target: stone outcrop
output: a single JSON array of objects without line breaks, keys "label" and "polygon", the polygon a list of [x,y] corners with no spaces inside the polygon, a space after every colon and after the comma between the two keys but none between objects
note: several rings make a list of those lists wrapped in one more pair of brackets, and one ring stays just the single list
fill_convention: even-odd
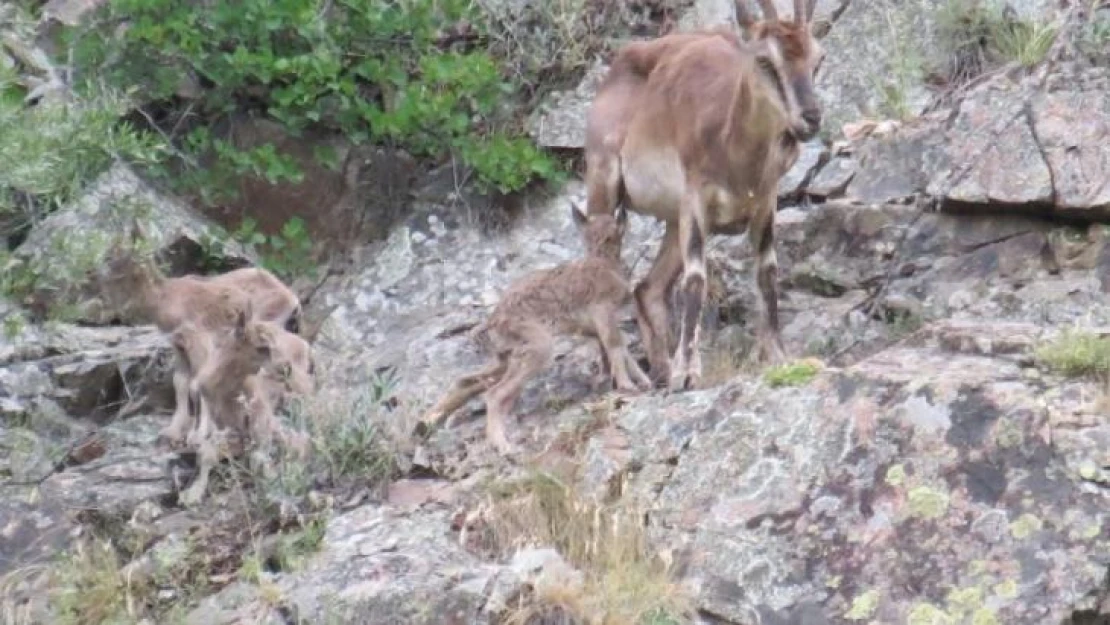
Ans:
[{"label": "stone outcrop", "polygon": [[138,221],[145,234],[145,244],[168,268],[170,275],[199,270],[203,262],[221,261],[228,269],[257,263],[257,258],[234,240],[221,241],[215,225],[178,199],[157,191],[125,165],[117,164],[98,177],[76,201],[55,211],[34,228],[14,252],[15,264],[7,270],[33,278],[34,290],[23,303],[40,315],[62,315],[70,320],[99,324],[107,323],[118,317],[120,311],[108,310],[90,288],[90,273],[100,268],[108,252],[122,243],[127,244],[132,221]]}]

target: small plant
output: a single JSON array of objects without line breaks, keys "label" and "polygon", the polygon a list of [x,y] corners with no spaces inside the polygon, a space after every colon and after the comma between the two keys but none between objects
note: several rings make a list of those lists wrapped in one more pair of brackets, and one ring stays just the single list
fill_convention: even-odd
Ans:
[{"label": "small plant", "polygon": [[285,279],[291,279],[298,276],[312,276],[315,272],[312,241],[303,221],[300,217],[293,217],[285,223],[278,234],[268,235],[258,231],[256,219],[247,216],[230,236],[257,252],[261,258],[262,266]]},{"label": "small plant", "polygon": [[788,386],[800,386],[806,384],[819,373],[823,366],[819,360],[809,358],[792,363],[785,364],[770,368],[764,373],[764,381],[773,388]]},{"label": "small plant", "polygon": [[629,623],[656,624],[688,622],[692,613],[689,600],[670,576],[668,566],[647,544],[642,512],[630,505],[619,503],[606,505],[578,497],[572,487],[545,473],[536,472],[514,481],[492,484],[483,517],[489,524],[491,548],[503,555],[524,546],[543,545],[552,547],[583,574],[581,585],[548,584],[535,589],[531,598],[512,610],[504,622],[508,625],[532,622],[533,616],[557,611],[572,615],[576,621],[613,625]]},{"label": "small plant", "polygon": [[965,83],[987,71],[1006,63],[1015,63],[1026,68],[1035,66],[1042,61],[1055,41],[1058,29],[1055,24],[1022,20],[1005,4],[996,0],[978,0],[971,2],[949,0],[939,6],[936,16],[939,45],[946,53],[948,66],[945,72],[949,81],[957,85]]},{"label": "small plant", "polygon": [[[333,486],[350,485],[353,481],[374,486],[382,485],[393,476],[396,466],[380,416],[385,407],[386,399],[392,397],[397,378],[387,375],[376,377],[368,388],[358,389],[324,386],[311,396],[292,402],[291,419],[297,428],[309,434],[313,448],[311,466],[302,469],[306,489],[310,482],[309,476],[314,476],[316,485]],[[317,369],[317,379],[326,379],[327,374]]]},{"label": "small plant", "polygon": [[1044,59],[1055,41],[1058,29],[1054,24],[1034,22],[1016,21],[1009,24],[999,24],[993,36],[994,47],[999,56],[1027,68],[1035,66]]},{"label": "small plant", "polygon": [[1067,329],[1054,339],[1041,345],[1034,352],[1034,360],[1049,370],[1069,377],[1104,376],[1110,373],[1110,338],[1098,336],[1086,331]]},{"label": "small plant", "polygon": [[319,551],[323,543],[327,526],[327,516],[320,516],[310,520],[301,528],[295,532],[280,534],[273,556],[275,569],[282,572],[294,571],[300,567],[308,556]]},{"label": "small plant", "polygon": [[15,311],[11,311],[3,317],[2,323],[4,336],[10,341],[14,341],[20,337],[26,328],[26,321],[22,313]]}]

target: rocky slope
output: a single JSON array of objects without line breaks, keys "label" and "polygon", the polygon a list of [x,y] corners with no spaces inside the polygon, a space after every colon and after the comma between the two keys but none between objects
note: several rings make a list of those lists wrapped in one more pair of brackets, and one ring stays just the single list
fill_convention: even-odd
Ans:
[{"label": "rocky slope", "polygon": [[[1020,15],[1059,20],[1063,35],[1044,65],[998,72],[941,100],[922,83],[907,86],[914,118],[850,133],[831,146],[814,145],[784,180],[778,227],[785,342],[792,355],[819,357],[825,366],[777,377],[746,362],[757,301],[747,240],[719,237],[710,244],[713,307],[707,312],[706,389],[618,398],[594,388],[595,346],[561,341],[554,365],[526,388],[510,430],[529,452],[517,466],[498,459],[485,444],[479,401],[422,445],[407,439],[414,418],[458,375],[482,362],[468,334],[514,277],[579,255],[568,204],[584,194],[577,180],[548,197],[530,197],[512,227],[492,233],[476,224],[444,172],[431,172],[415,186],[411,208],[383,241],[363,248],[347,273],[329,279],[310,301],[324,398],[343,419],[373,421],[398,465],[383,488],[357,479],[340,489],[313,485],[302,499],[267,495],[269,487],[223,487],[201,510],[182,510],[173,496],[186,474],[176,455],[153,452],[154,436],[167,414],[165,339],[143,327],[26,326],[0,340],[0,472],[16,483],[0,484],[0,614],[13,623],[61,622],[105,595],[120,594],[186,623],[501,623],[523,603],[552,601],[543,584],[561,587],[563,617],[515,622],[585,622],[581,585],[599,577],[566,534],[551,543],[506,534],[511,508],[499,507],[506,485],[550,475],[578,498],[636,510],[636,529],[668,567],[693,610],[643,617],[643,623],[828,624],[854,623],[1083,625],[1110,622],[1110,427],[1104,383],[1098,377],[1062,376],[1039,350],[1080,327],[1090,343],[1110,325],[1110,252],[1104,220],[1110,207],[1110,110],[1107,68],[1085,61],[1068,46],[1086,15],[1036,2],[1015,4]],[[922,7],[838,1],[818,3],[831,25],[822,91],[833,124],[875,116],[883,86],[865,83],[857,59],[881,64],[882,43],[936,28]],[[39,226],[16,254],[48,262],[56,241],[113,229],[112,212],[120,197],[146,197],[157,248],[186,257],[203,246],[204,219],[116,167],[80,201]],[[550,146],[576,148],[594,75],[535,119],[538,139]],[[51,557],[91,536],[109,536],[134,559],[117,571],[86,553],[66,574],[40,575]],[[660,225],[634,214],[624,256],[639,278],[657,251]],[[76,297],[88,322],[106,320],[78,276],[56,275],[64,285],[47,293]],[[700,2],[681,23],[684,28],[732,18],[730,3]],[[93,429],[97,445],[70,445]],[[242,251],[228,250],[229,264],[251,260]],[[124,612],[138,620],[145,611],[129,603]]]}]

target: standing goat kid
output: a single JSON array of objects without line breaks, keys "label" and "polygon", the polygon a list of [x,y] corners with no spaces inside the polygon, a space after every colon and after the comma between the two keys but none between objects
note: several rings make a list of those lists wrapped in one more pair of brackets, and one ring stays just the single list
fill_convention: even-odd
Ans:
[{"label": "standing goat kid", "polygon": [[[779,20],[772,0],[759,0],[766,20],[756,22],[742,0],[736,1],[737,20],[750,36],[747,42],[722,29],[676,34],[627,45],[619,51],[588,112],[586,153],[589,211],[604,214],[619,203],[666,222],[666,230],[657,258],[645,279],[635,287],[636,314],[654,382],[679,390],[698,386],[701,377],[700,328],[706,293],[705,243],[710,234],[747,234],[757,255],[756,282],[764,306],[759,338],[761,357],[774,363],[786,357],[780,337],[774,225],[778,180],[798,158],[799,144],[812,138],[820,129],[821,114],[812,79],[825,53],[809,28],[815,0],[794,0],[794,20]],[[682,302],[678,346],[671,338],[667,295],[681,275]]]},{"label": "standing goat kid", "polygon": [[553,353],[555,337],[559,334],[593,337],[599,342],[603,369],[610,372],[617,389],[632,392],[649,388],[651,382],[628,352],[619,324],[619,311],[632,300],[630,285],[620,258],[622,242],[627,225],[627,212],[621,206],[616,213],[587,215],[578,205],[572,205],[572,213],[587,252],[584,258],[552,268],[534,272],[512,284],[478,334],[496,360],[481,370],[459,378],[448,392],[421,420],[417,427],[418,434],[427,432],[476,395],[485,391],[487,410],[487,440],[501,453],[507,455],[515,451],[505,435],[505,419],[511,413],[524,384],[548,365]]},{"label": "standing goat kid", "polygon": [[[209,472],[219,460],[222,437],[230,434],[251,445],[269,445],[274,439],[303,458],[307,453],[307,439],[302,433],[292,432],[279,422],[277,412],[289,395],[307,395],[315,389],[310,345],[300,337],[273,323],[252,318],[249,305],[245,312],[240,312],[232,330],[208,355],[202,366],[194,368],[196,374],[189,384],[189,403],[197,413],[187,444],[197,450],[198,474],[192,486],[181,496],[185,504],[196,503],[206,492]],[[199,344],[210,350],[210,334],[187,321],[172,333],[172,342],[181,357],[189,358]]]},{"label": "standing goat kid", "polygon": [[239,313],[251,306],[260,319],[274,322],[295,333],[300,325],[301,305],[298,296],[271,273],[262,268],[243,268],[214,276],[189,275],[173,278],[166,277],[150,259],[141,259],[135,250],[135,244],[144,237],[137,223],[132,230],[131,250],[120,244],[98,279],[102,296],[111,308],[134,314],[142,320],[152,323],[164,332],[171,333],[187,322],[206,333],[191,342],[187,360],[178,349],[173,374],[175,406],[170,422],[159,434],[158,439],[173,444],[182,442],[189,427],[188,394],[189,382],[235,323]]}]

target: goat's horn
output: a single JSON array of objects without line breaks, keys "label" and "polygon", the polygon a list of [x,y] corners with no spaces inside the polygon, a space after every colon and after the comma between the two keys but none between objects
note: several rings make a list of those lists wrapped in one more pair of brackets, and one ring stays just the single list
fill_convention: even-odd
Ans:
[{"label": "goat's horn", "polygon": [[736,0],[735,5],[735,11],[738,24],[743,28],[747,28],[752,25],[755,21],[752,14],[748,9],[747,4],[747,0]]},{"label": "goat's horn", "polygon": [[806,18],[807,22],[812,21],[815,11],[817,0],[809,0],[806,11]]},{"label": "goat's horn", "polygon": [[793,4],[794,10],[794,20],[796,24],[801,25],[805,24],[808,17],[804,5],[806,4],[805,0],[794,0]]},{"label": "goat's horn", "polygon": [[764,20],[770,21],[779,20],[778,15],[773,0],[758,0],[763,13]]}]

